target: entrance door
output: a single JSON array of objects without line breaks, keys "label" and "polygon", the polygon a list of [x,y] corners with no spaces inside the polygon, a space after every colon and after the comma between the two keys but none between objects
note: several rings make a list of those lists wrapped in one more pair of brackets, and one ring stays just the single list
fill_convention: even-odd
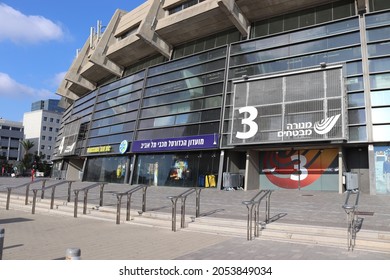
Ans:
[{"label": "entrance door", "polygon": [[281,188],[288,189],[296,189],[325,190],[338,191],[338,149],[301,149],[299,150],[288,150],[264,152],[260,152],[260,185],[264,188],[277,189]]}]

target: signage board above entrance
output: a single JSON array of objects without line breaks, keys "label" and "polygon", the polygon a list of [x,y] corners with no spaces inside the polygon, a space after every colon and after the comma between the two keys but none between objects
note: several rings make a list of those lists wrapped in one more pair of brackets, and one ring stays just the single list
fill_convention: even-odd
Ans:
[{"label": "signage board above entrance", "polygon": [[278,75],[246,79],[234,82],[232,100],[231,115],[232,117],[229,145],[250,144],[281,143],[285,142],[347,140],[345,94],[343,73],[341,65],[332,67],[312,69],[298,72],[291,72]]},{"label": "signage board above entrance", "polygon": [[194,150],[203,149],[218,148],[218,134],[207,134],[205,135],[191,136],[176,138],[155,139],[149,140],[142,140],[134,141],[132,147],[132,152],[148,152],[163,151]]}]

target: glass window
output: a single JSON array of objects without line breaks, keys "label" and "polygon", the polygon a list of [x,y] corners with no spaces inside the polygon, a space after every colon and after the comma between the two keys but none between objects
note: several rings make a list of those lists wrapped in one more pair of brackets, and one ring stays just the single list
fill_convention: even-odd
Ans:
[{"label": "glass window", "polygon": [[367,141],[367,139],[366,126],[355,126],[353,127],[349,127],[349,140],[352,141]]},{"label": "glass window", "polygon": [[172,72],[165,74],[160,74],[162,75],[152,77],[147,79],[147,86],[150,86],[169,81],[174,80],[185,78],[198,75],[207,72],[215,71],[221,69],[225,68],[225,59],[221,59],[219,60],[210,62],[184,69],[177,71]]},{"label": "glass window", "polygon": [[[252,37],[257,38],[255,37],[260,37],[265,36],[269,34],[269,26],[268,21],[260,21],[262,22],[255,23],[254,26],[254,30],[252,36]],[[297,19],[296,19],[297,21],[299,20]]]},{"label": "glass window", "polygon": [[390,30],[390,26],[386,27],[367,30],[367,38],[368,42],[376,41],[381,40],[388,40],[389,38]]},{"label": "glass window", "polygon": [[346,64],[347,72],[347,74],[348,76],[353,75],[361,74],[363,73],[362,66],[362,62],[360,61],[356,61],[358,62],[350,62]]},{"label": "glass window", "polygon": [[373,108],[372,111],[372,120],[374,124],[386,123],[390,123],[390,108],[388,107],[386,108]]},{"label": "glass window", "polygon": [[363,92],[359,92],[359,93],[348,94],[348,107],[363,107],[365,105],[364,94]]},{"label": "glass window", "polygon": [[168,117],[155,118],[154,121],[154,126],[169,126],[174,125],[175,121],[175,116],[166,116]]},{"label": "glass window", "polygon": [[386,9],[390,9],[390,1],[386,0],[369,0],[370,11],[377,11]]},{"label": "glass window", "polygon": [[386,73],[388,74],[384,74],[370,75],[371,88],[373,89],[390,88],[390,73]]},{"label": "glass window", "polygon": [[371,105],[373,106],[377,106],[390,105],[390,90],[385,90],[381,91],[372,91],[371,94]]},{"label": "glass window", "polygon": [[390,125],[374,125],[373,128],[373,140],[377,142],[381,141],[385,141],[387,142],[389,138],[388,135],[390,135]]},{"label": "glass window", "polygon": [[286,31],[296,29],[299,27],[299,13],[292,13],[294,14],[289,14],[284,17],[284,30]]},{"label": "glass window", "polygon": [[390,42],[380,42],[382,43],[372,44],[368,45],[368,53],[370,57],[375,56],[386,55],[390,54]]},{"label": "glass window", "polygon": [[195,187],[205,187],[206,177],[211,182],[210,177],[205,176],[213,176],[213,183],[208,187],[216,187],[217,178],[215,177],[218,173],[219,161],[219,155],[214,152],[188,152],[186,153],[169,153],[161,155],[139,155],[137,158],[137,162],[135,165],[135,174],[132,184],[145,184],[157,186]]},{"label": "glass window", "polygon": [[283,31],[283,17],[276,17],[278,18],[273,18],[269,20],[269,34],[271,34],[278,33]]},{"label": "glass window", "polygon": [[346,82],[347,86],[347,90],[349,91],[353,91],[362,90],[364,89],[363,81],[363,77],[354,77],[352,78],[348,78]]},{"label": "glass window", "polygon": [[354,110],[348,110],[348,120],[349,124],[365,124],[366,120],[365,110],[363,109],[358,109]]},{"label": "glass window", "polygon": [[316,11],[316,22],[317,24],[330,21],[332,20],[332,5],[330,4],[324,6],[320,9]]},{"label": "glass window", "polygon": [[99,182],[124,183],[125,179],[125,175],[129,168],[128,163],[128,157],[99,157],[97,158],[88,158],[87,164],[86,166],[84,180],[88,181]]},{"label": "glass window", "polygon": [[385,57],[387,58],[371,59],[369,61],[369,71],[371,72],[390,71],[390,57]]},{"label": "glass window", "polygon": [[339,19],[351,16],[354,14],[354,3],[350,1],[340,1],[342,2],[338,2],[334,3],[333,14],[333,19]]},{"label": "glass window", "polygon": [[47,117],[43,117],[43,121],[47,121]]},{"label": "glass window", "polygon": [[315,10],[313,9],[309,10],[308,9],[305,13],[300,16],[300,27],[304,27],[312,25],[316,24],[315,23]]}]

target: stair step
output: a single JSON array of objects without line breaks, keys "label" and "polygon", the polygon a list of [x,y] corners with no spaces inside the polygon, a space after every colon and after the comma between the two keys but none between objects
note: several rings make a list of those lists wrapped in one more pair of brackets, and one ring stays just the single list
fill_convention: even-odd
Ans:
[{"label": "stair step", "polygon": [[[259,232],[259,236],[254,240],[268,240],[342,247],[347,247],[347,229],[346,228],[316,226],[312,225],[292,224],[284,223],[278,221],[265,225]],[[243,220],[220,218],[205,216],[195,218],[193,215],[185,215],[185,227],[181,229],[180,224],[181,216],[179,210],[176,217],[176,230],[198,232],[243,238],[247,238],[247,221]],[[120,223],[151,227],[163,228],[168,230],[172,230],[172,213],[166,212],[148,211],[141,213],[139,209],[131,209],[130,221],[126,221],[126,210],[123,206],[121,210]],[[390,231],[378,231],[361,229],[357,233],[355,245],[355,249],[368,250],[382,252],[390,252]],[[61,215],[74,216],[74,201],[68,202],[64,200],[54,199],[54,209],[50,209],[50,198],[41,199],[39,196],[36,201],[35,213],[49,213],[55,215]],[[78,217],[104,220],[109,222],[116,223],[116,206],[104,206],[100,207],[92,203],[87,204],[87,214],[83,215],[83,201],[79,201],[78,208]],[[27,206],[25,203],[25,196],[18,194],[11,195],[10,208],[31,213],[32,209],[32,198],[30,195]],[[5,209],[6,201],[6,194],[0,192],[0,207]]]}]

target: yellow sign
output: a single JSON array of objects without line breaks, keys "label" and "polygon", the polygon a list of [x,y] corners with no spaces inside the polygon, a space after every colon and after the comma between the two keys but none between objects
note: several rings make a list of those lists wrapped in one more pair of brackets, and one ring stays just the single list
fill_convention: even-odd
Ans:
[{"label": "yellow sign", "polygon": [[107,146],[91,147],[87,148],[87,153],[97,153],[110,152],[112,147],[108,145]]}]

